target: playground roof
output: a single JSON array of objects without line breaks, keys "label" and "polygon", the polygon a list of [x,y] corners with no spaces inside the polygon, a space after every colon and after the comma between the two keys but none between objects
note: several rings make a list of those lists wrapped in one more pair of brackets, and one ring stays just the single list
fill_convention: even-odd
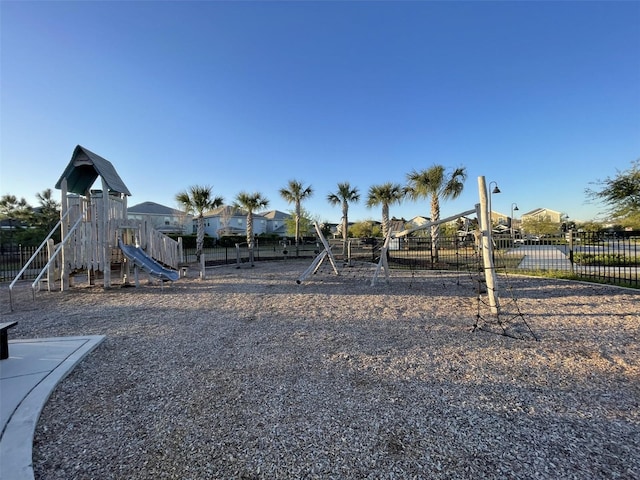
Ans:
[{"label": "playground roof", "polygon": [[85,195],[99,176],[103,179],[109,191],[131,196],[131,194],[111,163],[107,160],[100,156],[79,145],[77,145],[73,153],[71,160],[55,186],[57,189],[61,189],[62,180],[66,178],[68,192]]}]

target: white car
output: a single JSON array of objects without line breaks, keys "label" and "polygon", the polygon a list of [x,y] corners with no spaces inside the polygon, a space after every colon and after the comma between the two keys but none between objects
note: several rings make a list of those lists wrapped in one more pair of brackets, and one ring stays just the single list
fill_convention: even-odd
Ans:
[{"label": "white car", "polygon": [[533,244],[539,243],[540,239],[539,236],[535,235],[528,235],[523,238],[518,238],[514,240],[514,244],[518,245]]}]

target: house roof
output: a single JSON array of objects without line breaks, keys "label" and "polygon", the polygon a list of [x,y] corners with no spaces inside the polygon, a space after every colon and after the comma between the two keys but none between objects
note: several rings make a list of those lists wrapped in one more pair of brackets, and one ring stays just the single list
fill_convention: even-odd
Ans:
[{"label": "house roof", "polygon": [[204,216],[207,217],[213,217],[226,216],[230,217],[235,216],[245,216],[248,214],[244,210],[239,208],[227,205],[223,205],[212,210],[206,212]]},{"label": "house roof", "polygon": [[534,216],[542,214],[549,212],[559,215],[562,213],[560,212],[546,208],[537,208],[533,210],[522,214],[521,217],[530,216]]},{"label": "house roof", "polygon": [[428,217],[420,216],[415,216],[409,220],[408,223],[415,224],[413,225],[419,226],[429,222],[432,220]]},{"label": "house roof", "polygon": [[67,179],[67,191],[73,193],[84,196],[95,182],[98,176],[102,177],[109,191],[130,196],[131,194],[111,163],[107,160],[100,156],[77,144],[74,150],[73,154],[69,163],[54,188],[61,189],[62,181]]},{"label": "house roof", "polygon": [[153,202],[148,201],[132,206],[127,209],[128,213],[148,214],[155,215],[185,215],[185,212],[175,209]]},{"label": "house roof", "polygon": [[396,232],[404,230],[405,226],[406,223],[404,219],[398,219],[392,218],[389,223],[389,227],[390,231],[392,231]]},{"label": "house roof", "polygon": [[276,210],[270,210],[272,211],[263,212],[259,214],[269,220],[283,220],[291,217],[291,215],[285,212],[280,211]]}]

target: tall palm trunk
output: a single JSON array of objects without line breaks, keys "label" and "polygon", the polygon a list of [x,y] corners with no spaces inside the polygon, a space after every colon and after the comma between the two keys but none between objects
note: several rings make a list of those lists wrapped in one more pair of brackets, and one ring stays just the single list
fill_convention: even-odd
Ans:
[{"label": "tall palm trunk", "polygon": [[204,218],[201,214],[197,219],[197,226],[196,249],[196,254],[197,262],[199,262],[203,251],[203,246],[205,233]]},{"label": "tall palm trunk", "polygon": [[301,207],[300,202],[296,202],[295,209],[295,241],[296,253],[296,257],[298,257],[299,253],[299,245],[300,231],[300,227]]},{"label": "tall palm trunk", "polygon": [[384,239],[386,239],[389,229],[389,205],[385,203],[382,207],[382,235]]},{"label": "tall palm trunk", "polygon": [[[431,241],[432,257],[434,262],[437,262],[439,258],[438,251],[440,225],[432,225],[430,231],[431,229]],[[431,204],[431,221],[435,222],[439,221],[440,217],[440,211],[439,200],[437,195],[432,195]]]},{"label": "tall palm trunk", "polygon": [[249,249],[253,249],[253,213],[249,210],[247,217],[247,232],[246,237]]},{"label": "tall palm trunk", "polygon": [[342,225],[343,247],[343,251],[342,253],[343,257],[343,261],[347,261],[347,249],[348,227],[348,204],[345,202],[343,202],[342,209]]}]

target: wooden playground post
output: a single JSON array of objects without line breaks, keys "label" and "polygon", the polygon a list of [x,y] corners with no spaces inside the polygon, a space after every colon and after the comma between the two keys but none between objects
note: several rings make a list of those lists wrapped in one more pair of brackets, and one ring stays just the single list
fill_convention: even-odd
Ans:
[{"label": "wooden playground post", "polygon": [[[68,202],[68,188],[67,179],[63,178],[61,182],[61,219],[66,219],[61,222],[61,239],[65,239],[69,230],[69,220],[66,216],[69,207]],[[69,246],[65,243],[62,247],[61,256],[62,254],[61,263],[61,291],[66,291],[69,287]]]},{"label": "wooden playground post", "polygon": [[487,287],[487,293],[492,314],[498,314],[500,306],[498,296],[496,291],[497,277],[493,258],[494,252],[493,253],[492,228],[490,218],[490,212],[488,212],[488,196],[485,178],[484,176],[478,176],[478,184],[480,200],[480,228],[482,235],[481,239],[482,257],[484,269],[484,275]]},{"label": "wooden playground post", "polygon": [[109,204],[109,188],[104,178],[101,176],[102,190],[102,199],[103,203],[102,208],[101,220],[99,228],[100,234],[99,244],[101,245],[101,254],[103,265],[103,287],[108,290],[111,286],[111,250],[110,239],[108,234],[109,230],[110,205]]}]

